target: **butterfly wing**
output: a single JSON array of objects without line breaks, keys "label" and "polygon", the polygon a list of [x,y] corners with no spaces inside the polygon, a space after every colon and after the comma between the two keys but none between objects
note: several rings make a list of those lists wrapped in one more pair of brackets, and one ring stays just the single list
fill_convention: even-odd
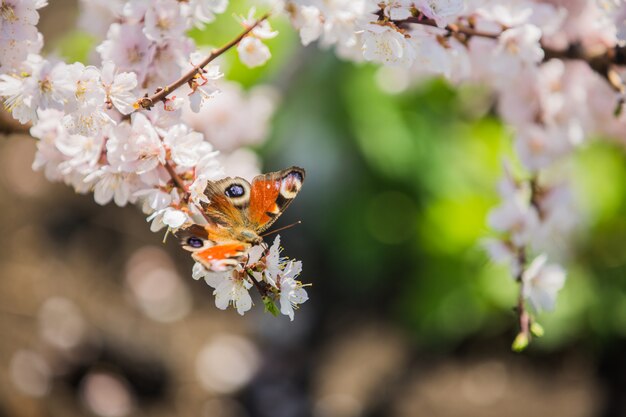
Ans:
[{"label": "butterfly wing", "polygon": [[208,183],[204,193],[208,197],[209,203],[202,203],[202,208],[204,215],[208,221],[208,225],[188,224],[174,233],[183,248],[191,252],[193,259],[212,271],[222,271],[233,267],[244,258],[245,252],[251,245],[247,242],[241,241],[236,233],[246,221],[245,210],[249,205],[250,185],[244,178],[227,178],[217,181]]},{"label": "butterfly wing", "polygon": [[217,226],[233,229],[244,224],[246,219],[245,211],[249,204],[251,186],[249,182],[244,179],[239,177],[233,178],[229,177],[215,182],[209,181],[204,192],[210,203],[202,203],[202,208],[206,218]]},{"label": "butterfly wing", "polygon": [[237,265],[244,257],[246,251],[250,245],[246,243],[237,241],[230,241],[228,235],[223,234],[220,236],[216,233],[219,229],[212,225],[208,225],[204,226],[196,224],[189,224],[176,231],[175,234],[183,248],[191,253],[193,259],[201,264],[210,271],[223,271]]},{"label": "butterfly wing", "polygon": [[250,245],[242,242],[234,242],[230,243],[220,244],[204,250],[192,253],[192,257],[195,261],[200,263],[207,269],[211,271],[224,271],[233,268],[243,260],[246,255],[246,251]]},{"label": "butterfly wing", "polygon": [[294,199],[300,190],[305,176],[305,171],[297,167],[292,167],[287,169],[258,176],[253,179],[250,192],[249,205],[247,209],[247,218],[253,228],[259,233],[264,231],[272,225]]}]

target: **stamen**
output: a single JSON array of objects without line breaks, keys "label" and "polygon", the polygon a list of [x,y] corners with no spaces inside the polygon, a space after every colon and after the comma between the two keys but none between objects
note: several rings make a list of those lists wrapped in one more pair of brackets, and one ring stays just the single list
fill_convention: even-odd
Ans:
[{"label": "stamen", "polygon": [[18,20],[16,15],[12,6],[6,3],[3,3],[0,7],[0,15],[3,19],[8,21],[10,22],[14,22]]}]

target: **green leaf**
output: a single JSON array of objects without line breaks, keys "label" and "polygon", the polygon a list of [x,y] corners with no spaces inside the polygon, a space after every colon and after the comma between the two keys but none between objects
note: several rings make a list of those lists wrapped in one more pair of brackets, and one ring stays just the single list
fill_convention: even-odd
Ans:
[{"label": "green leaf", "polygon": [[280,312],[278,308],[273,299],[268,296],[264,296],[266,297],[263,297],[263,302],[265,307],[265,311],[270,313],[274,316],[276,317],[278,316]]}]

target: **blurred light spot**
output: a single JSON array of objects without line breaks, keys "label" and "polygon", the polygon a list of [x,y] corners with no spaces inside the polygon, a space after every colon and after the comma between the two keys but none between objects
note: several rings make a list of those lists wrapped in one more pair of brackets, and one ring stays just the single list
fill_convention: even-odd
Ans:
[{"label": "blurred light spot", "polygon": [[129,259],[126,266],[126,280],[133,299],[146,316],[156,321],[163,322],[172,322],[180,319],[187,315],[191,309],[191,297],[187,288],[176,271],[168,254],[161,249],[153,247],[143,247],[135,252]]},{"label": "blurred light spot", "polygon": [[35,149],[35,141],[29,138],[22,136],[17,136],[15,140],[11,140],[3,149],[0,153],[0,172],[2,180],[11,191],[16,194],[27,197],[32,197],[41,194],[47,184],[42,174],[34,172],[31,166]]},{"label": "blurred light spot", "polygon": [[226,398],[216,398],[209,400],[204,404],[202,416],[205,417],[248,417],[249,415],[242,404],[232,399],[224,397]]},{"label": "blurred light spot", "polygon": [[260,174],[260,164],[259,155],[248,148],[241,148],[227,154],[223,153],[219,154],[218,158],[224,170],[225,175],[233,177],[240,177],[248,179],[252,179],[256,175]]},{"label": "blurred light spot", "polygon": [[314,406],[314,417],[353,417],[360,416],[363,412],[361,403],[351,396],[340,394],[336,394],[323,397],[316,402]]},{"label": "blurred light spot", "polygon": [[493,360],[478,364],[468,369],[462,381],[461,390],[464,396],[468,401],[477,405],[486,406],[491,405],[503,397],[508,387],[508,374],[505,365],[500,361]]},{"label": "blurred light spot", "polygon": [[232,335],[219,335],[203,346],[196,359],[196,371],[198,379],[203,387],[210,391],[220,393],[232,393],[247,384],[257,372],[260,360],[257,348],[249,341],[243,337]]},{"label": "blurred light spot", "polygon": [[367,406],[384,401],[386,387],[397,378],[398,371],[405,368],[409,359],[409,346],[405,336],[386,323],[379,323],[366,317],[361,319],[366,324],[354,324],[339,337],[334,339],[320,356],[312,378],[312,389],[315,408],[320,411],[315,416],[358,416]]},{"label": "blurred light spot", "polygon": [[27,395],[35,397],[41,397],[46,395],[49,391],[50,387],[51,369],[45,360],[40,354],[26,350],[20,350],[15,353],[12,358],[9,367],[10,376],[12,381],[21,392]]},{"label": "blurred light spot", "polygon": [[77,306],[71,301],[65,298],[58,297],[54,297],[46,300],[40,309],[38,317],[41,337],[47,342],[60,349],[70,349],[76,346],[83,340],[86,330],[86,324],[82,317],[81,313]]},{"label": "blurred light spot", "polygon": [[374,238],[385,244],[399,244],[411,238],[416,231],[415,224],[417,217],[417,210],[413,201],[407,195],[394,191],[381,193],[372,199],[367,206],[366,217],[366,223],[368,230]]},{"label": "blurred light spot", "polygon": [[459,195],[454,198],[446,197],[432,200],[425,209],[423,214],[426,221],[420,227],[425,246],[431,251],[458,256],[458,252],[475,246],[477,239],[484,236],[485,230],[485,217],[491,203],[483,197],[475,194]]},{"label": "blurred light spot", "polygon": [[83,378],[80,389],[83,402],[93,413],[103,417],[122,417],[127,415],[134,409],[134,403],[132,394],[126,381],[121,376],[102,371],[92,371]]},{"label": "blurred light spot", "polygon": [[400,67],[383,66],[378,69],[375,77],[378,87],[383,91],[390,94],[397,94],[405,91],[408,87],[410,83],[410,75],[408,70]]},{"label": "blurred light spot", "polygon": [[169,254],[159,247],[151,246],[143,246],[132,253],[126,264],[126,274],[128,278],[135,279],[147,271],[154,269],[158,269],[162,268],[169,269],[173,269],[174,266]]}]

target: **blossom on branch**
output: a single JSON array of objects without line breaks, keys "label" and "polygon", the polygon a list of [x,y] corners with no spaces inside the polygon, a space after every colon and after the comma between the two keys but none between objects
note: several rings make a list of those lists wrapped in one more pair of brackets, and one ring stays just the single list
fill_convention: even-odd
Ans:
[{"label": "blossom on branch", "polygon": [[536,311],[545,310],[553,310],[555,303],[557,294],[564,285],[566,276],[565,271],[559,265],[551,264],[547,264],[547,256],[544,253],[533,260],[522,276],[523,288],[523,296],[530,301]]},{"label": "blossom on branch", "polygon": [[261,41],[276,37],[278,32],[272,30],[267,20],[263,20],[259,25],[254,17],[256,10],[252,7],[247,18],[241,18],[242,25],[247,28],[252,27],[256,24],[252,31],[239,42],[237,49],[240,59],[245,65],[251,68],[263,65],[271,58],[271,53],[268,47]]},{"label": "blossom on branch", "polygon": [[[252,299],[249,292],[254,286],[261,288],[263,301],[267,308],[275,308],[275,302],[280,302],[280,312],[293,320],[295,311],[300,305],[308,300],[308,296],[301,282],[296,280],[302,269],[302,262],[280,257],[280,236],[277,236],[271,246],[267,248],[262,245],[254,246],[248,250],[248,255],[245,262],[237,264],[234,269],[216,272],[207,270],[199,263],[194,264],[193,275],[194,279],[204,278],[208,285],[214,288],[215,302],[218,308],[225,309],[231,304],[241,316],[252,307]],[[273,312],[278,313],[277,308]]]}]

